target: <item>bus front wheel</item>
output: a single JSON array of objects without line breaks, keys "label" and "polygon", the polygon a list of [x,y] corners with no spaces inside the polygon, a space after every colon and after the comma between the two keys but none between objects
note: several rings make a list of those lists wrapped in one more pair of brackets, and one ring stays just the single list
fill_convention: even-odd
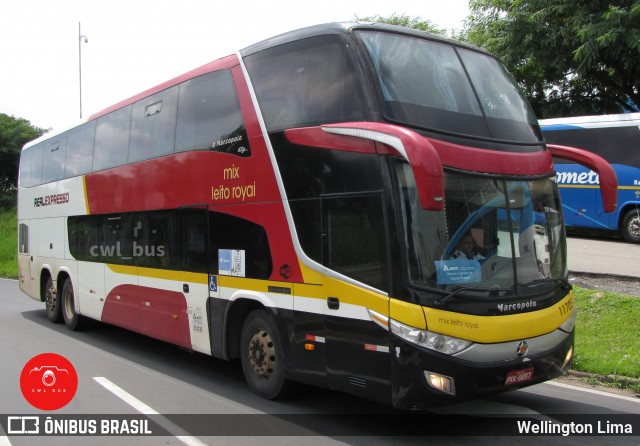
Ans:
[{"label": "bus front wheel", "polygon": [[621,231],[624,237],[628,242],[635,243],[640,243],[640,208],[636,208],[627,212],[624,216],[621,227]]},{"label": "bus front wheel", "polygon": [[249,388],[256,394],[267,399],[274,399],[282,397],[290,393],[293,383],[284,378],[284,361],[281,343],[273,317],[264,310],[254,310],[247,317],[243,325],[241,334],[240,355],[243,372]]},{"label": "bus front wheel", "polygon": [[73,287],[70,279],[66,279],[63,286],[61,300],[63,318],[66,325],[70,330],[74,331],[81,330],[86,325],[86,319],[75,311],[75,303]]}]

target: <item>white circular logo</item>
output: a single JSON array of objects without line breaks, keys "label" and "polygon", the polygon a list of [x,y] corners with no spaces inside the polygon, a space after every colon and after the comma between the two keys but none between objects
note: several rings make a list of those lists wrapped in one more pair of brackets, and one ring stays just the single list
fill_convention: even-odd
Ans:
[{"label": "white circular logo", "polygon": [[42,382],[45,386],[50,387],[54,385],[56,381],[56,379],[55,375],[52,370],[47,370],[43,373],[42,378]]}]

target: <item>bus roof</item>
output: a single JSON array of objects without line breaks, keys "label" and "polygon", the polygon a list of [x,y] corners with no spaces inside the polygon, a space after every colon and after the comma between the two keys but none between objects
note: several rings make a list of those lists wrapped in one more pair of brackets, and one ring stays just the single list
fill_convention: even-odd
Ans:
[{"label": "bus roof", "polygon": [[244,48],[239,52],[243,57],[263,50],[269,48],[305,38],[326,34],[345,34],[353,30],[361,29],[376,30],[381,30],[406,34],[418,37],[427,38],[485,53],[485,51],[469,44],[424,31],[414,29],[400,26],[377,23],[345,22],[335,22],[311,26],[291,31],[275,36]]},{"label": "bus roof", "polygon": [[[336,22],[311,26],[287,32],[262,41],[240,50],[239,54],[243,57],[271,47],[306,38],[326,34],[346,34],[355,29],[372,30],[381,30],[412,35],[466,48],[487,54],[485,51],[466,43],[450,39],[428,32],[400,26],[376,23],[342,22]],[[41,137],[26,144],[23,149],[34,145],[40,142],[56,136],[87,122],[94,120],[118,109],[134,103],[139,100],[157,93],[195,77],[217,70],[231,67],[237,64],[238,60],[236,55],[228,55],[187,72],[135,95],[114,104],[100,111],[91,114],[86,120],[82,120],[74,125],[42,135]]]}]

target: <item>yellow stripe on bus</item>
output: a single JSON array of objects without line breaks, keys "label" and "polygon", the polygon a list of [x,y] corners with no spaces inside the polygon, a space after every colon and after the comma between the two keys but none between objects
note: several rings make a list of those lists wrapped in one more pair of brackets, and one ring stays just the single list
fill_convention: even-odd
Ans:
[{"label": "yellow stripe on bus", "polygon": [[113,264],[107,264],[107,267],[112,271],[116,273],[128,275],[139,276],[168,280],[193,283],[208,284],[208,275],[203,273],[197,273],[159,269]]},{"label": "yellow stripe on bus", "polygon": [[561,188],[570,188],[589,189],[598,189],[601,187],[597,185],[578,185],[562,184],[558,184],[558,187]]},{"label": "yellow stripe on bus", "polygon": [[323,284],[294,284],[295,295],[307,298],[326,300],[330,297],[335,297],[339,299],[340,303],[368,308],[377,312],[385,316],[389,315],[389,297],[385,295],[350,284],[328,276],[322,276]]},{"label": "yellow stripe on bus", "polygon": [[490,343],[503,342],[534,337],[549,333],[557,329],[569,316],[573,307],[573,292],[570,292],[564,299],[551,307],[530,312],[509,315],[491,316],[479,316],[463,314],[430,308],[424,308],[425,315],[427,320],[427,328],[432,331],[480,343]]},{"label": "yellow stripe on bus", "polygon": [[[269,287],[274,286],[291,289],[291,294],[301,297],[326,300],[330,297],[338,297],[341,303],[367,308],[410,326],[481,343],[493,343],[535,337],[549,333],[557,329],[569,316],[573,307],[573,293],[571,292],[560,302],[548,308],[524,313],[494,316],[481,316],[464,314],[426,307],[394,299],[327,276],[322,276],[324,284],[306,284],[270,281],[229,276],[217,276],[220,287],[266,293],[270,292]],[[114,273],[133,275],[184,282],[208,284],[208,274],[110,264],[106,264]]]},{"label": "yellow stripe on bus", "polygon": [[86,208],[86,214],[88,215],[90,214],[90,210],[89,206],[87,190],[86,181],[86,176],[82,176],[83,189],[85,206]]},{"label": "yellow stripe on bus", "polygon": [[[566,188],[587,189],[598,189],[601,187],[598,185],[579,185],[563,184],[559,184],[558,187],[561,188]],[[618,190],[640,190],[640,186],[618,186]]]},{"label": "yellow stripe on bus", "polygon": [[395,299],[391,299],[390,304],[390,317],[395,320],[404,324],[420,329],[427,329],[424,313],[420,305],[413,304]]}]

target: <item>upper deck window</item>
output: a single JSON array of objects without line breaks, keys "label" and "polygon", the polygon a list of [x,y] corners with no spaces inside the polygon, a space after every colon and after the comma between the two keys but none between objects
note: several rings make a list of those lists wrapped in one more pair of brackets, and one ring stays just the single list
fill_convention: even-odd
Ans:
[{"label": "upper deck window", "polygon": [[129,105],[97,119],[93,160],[93,170],[97,171],[125,164],[127,159],[127,149],[129,144],[131,120],[131,105]]},{"label": "upper deck window", "polygon": [[184,82],[180,86],[177,115],[176,140],[176,152],[206,149],[231,153],[241,156],[246,156],[250,153],[246,133],[245,126],[232,74],[229,70],[223,70],[198,77]]},{"label": "upper deck window", "polygon": [[364,111],[356,74],[346,52],[346,46],[338,36],[325,35],[302,40],[274,47],[251,55],[245,58],[246,63],[268,130],[272,131],[337,122],[364,119]]},{"label": "upper deck window", "polygon": [[139,101],[133,104],[132,115],[131,137],[128,158],[128,162],[134,162],[153,158],[173,153],[174,148],[178,93],[178,87],[176,86]]},{"label": "upper deck window", "polygon": [[43,142],[23,150],[21,155],[19,181],[21,186],[28,187],[36,185],[41,183],[43,166],[43,154],[44,146]]},{"label": "upper deck window", "polygon": [[449,44],[406,35],[358,30],[357,34],[362,41],[375,71],[382,100],[383,113],[387,119],[414,127],[479,138],[524,143],[539,143],[542,138],[536,119],[527,102],[502,65],[491,56]]}]

